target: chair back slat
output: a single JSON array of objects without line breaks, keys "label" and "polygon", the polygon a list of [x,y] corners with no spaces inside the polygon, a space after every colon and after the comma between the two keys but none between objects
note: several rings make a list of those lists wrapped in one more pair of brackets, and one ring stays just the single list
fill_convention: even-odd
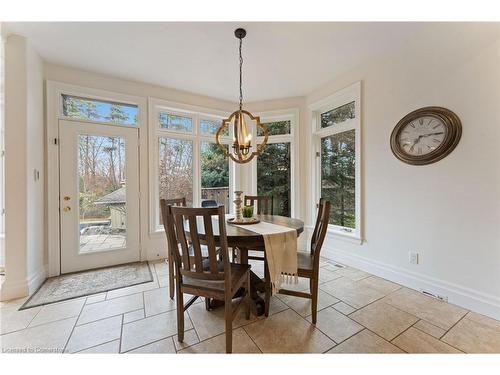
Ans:
[{"label": "chair back slat", "polygon": [[249,195],[244,197],[244,203],[247,207],[249,205],[255,207],[255,202],[257,205],[257,214],[269,215],[273,215],[273,196],[269,196],[257,195],[253,196]]},{"label": "chair back slat", "polygon": [[[223,205],[215,208],[197,208],[171,207],[178,240],[182,249],[182,256],[183,264],[180,270],[180,274],[184,276],[198,279],[214,281],[227,281],[228,277],[230,283],[230,270],[227,243],[227,239],[225,236],[225,209]],[[223,267],[217,267],[217,255],[215,239],[212,222],[213,216],[217,216],[219,223],[220,242],[223,261]],[[205,256],[206,262],[203,261],[202,249],[201,245],[207,245],[208,252]],[[203,222],[204,234],[200,234],[199,222]],[[189,245],[188,238],[191,242],[191,257],[189,254]],[[187,234],[185,228],[185,222],[190,232]]]},{"label": "chair back slat", "polygon": [[194,214],[187,217],[189,225],[189,237],[191,240],[191,244],[192,254],[194,257],[194,267],[197,272],[203,272],[202,257],[202,251],[199,238],[197,223],[197,218]]},{"label": "chair back slat", "polygon": [[324,199],[320,199],[318,206],[318,212],[315,226],[311,240],[311,254],[314,258],[314,263],[319,262],[320,253],[328,227],[329,221],[330,211],[331,205],[329,201],[325,201]]},{"label": "chair back slat", "polygon": [[211,217],[208,215],[204,215],[203,217],[205,232],[205,243],[207,247],[209,259],[209,266],[210,272],[214,274],[218,272],[217,267],[217,255],[213,232],[213,227]]}]

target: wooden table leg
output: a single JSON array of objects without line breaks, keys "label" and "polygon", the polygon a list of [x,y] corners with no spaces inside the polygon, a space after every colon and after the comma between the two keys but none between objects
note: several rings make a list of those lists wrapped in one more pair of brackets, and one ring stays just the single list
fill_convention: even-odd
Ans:
[{"label": "wooden table leg", "polygon": [[[263,299],[258,295],[257,291],[260,290],[260,284],[262,284],[262,281],[254,272],[250,271],[250,291],[252,302],[251,307],[252,311],[255,315],[259,316],[264,314],[265,307],[265,303]],[[248,264],[248,248],[239,248],[239,255],[241,264]]]}]

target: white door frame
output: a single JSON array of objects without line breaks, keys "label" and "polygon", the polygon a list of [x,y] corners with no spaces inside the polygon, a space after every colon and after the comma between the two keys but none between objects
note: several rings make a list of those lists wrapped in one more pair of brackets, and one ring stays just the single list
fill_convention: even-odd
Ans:
[{"label": "white door frame", "polygon": [[[137,105],[139,110],[138,117],[139,141],[139,192],[148,192],[147,176],[148,162],[147,157],[143,157],[141,150],[148,150],[147,135],[147,98],[122,94],[103,90],[72,85],[54,81],[46,81],[47,115],[46,123],[47,127],[46,137],[47,147],[47,226],[48,266],[48,277],[60,275],[61,271],[61,257],[59,199],[59,147],[58,143],[59,135],[59,119],[66,119],[62,114],[62,103],[61,96],[64,94]],[[147,236],[148,221],[147,214],[143,210],[148,207],[148,194],[140,194],[139,211],[140,219],[140,251]],[[140,259],[145,260],[146,252],[141,250]]]},{"label": "white door frame", "polygon": [[[140,231],[140,218],[137,214],[139,207],[138,129],[136,127],[98,124],[73,120],[59,120],[60,152],[65,157],[60,159],[60,195],[61,199],[60,204],[64,209],[60,211],[61,223],[61,273],[67,273],[138,261],[140,257],[139,237]],[[124,167],[126,179],[126,219],[125,246],[82,253],[80,244],[81,238],[80,232],[79,197],[79,149],[80,136],[85,134],[93,136],[122,138],[124,142]],[[65,212],[66,206],[70,210]]]}]

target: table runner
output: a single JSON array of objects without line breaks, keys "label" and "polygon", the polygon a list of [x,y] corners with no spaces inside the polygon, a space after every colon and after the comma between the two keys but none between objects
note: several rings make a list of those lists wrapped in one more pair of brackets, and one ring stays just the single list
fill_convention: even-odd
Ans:
[{"label": "table runner", "polygon": [[242,225],[232,224],[237,226],[263,235],[265,246],[265,254],[268,266],[273,293],[277,293],[280,289],[283,282],[288,283],[298,283],[297,266],[297,233],[295,229],[265,222],[249,225]]}]

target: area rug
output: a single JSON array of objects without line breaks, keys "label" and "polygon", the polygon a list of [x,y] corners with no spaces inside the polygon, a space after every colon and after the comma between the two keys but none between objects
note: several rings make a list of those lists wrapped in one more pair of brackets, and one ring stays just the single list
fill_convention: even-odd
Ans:
[{"label": "area rug", "polygon": [[70,299],[126,287],[153,281],[153,277],[149,266],[147,262],[135,262],[121,265],[79,272],[48,278],[34,294],[23,304],[19,310],[21,310],[62,301]]}]

